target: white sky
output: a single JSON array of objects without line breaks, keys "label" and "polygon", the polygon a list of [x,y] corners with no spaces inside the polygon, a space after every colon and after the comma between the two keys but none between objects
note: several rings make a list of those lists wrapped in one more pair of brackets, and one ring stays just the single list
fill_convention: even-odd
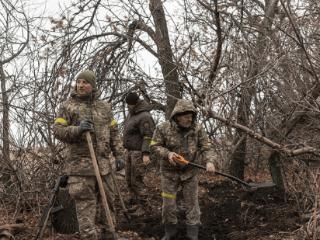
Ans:
[{"label": "white sky", "polygon": [[[69,6],[72,2],[72,0],[21,0],[26,8],[29,16],[37,18],[38,17],[51,17],[55,18],[60,16],[61,9],[64,9],[64,6]],[[147,51],[143,49],[137,56],[139,62],[141,67],[147,72],[156,77],[155,68],[158,66],[157,61],[153,55]],[[174,5],[171,1],[165,5],[166,11],[170,12],[174,10]]]},{"label": "white sky", "polygon": [[69,3],[71,3],[71,0],[22,0],[23,3],[25,3],[26,8],[30,11],[29,14],[34,17],[43,15],[46,16],[55,16],[59,14],[60,6],[63,6]]}]

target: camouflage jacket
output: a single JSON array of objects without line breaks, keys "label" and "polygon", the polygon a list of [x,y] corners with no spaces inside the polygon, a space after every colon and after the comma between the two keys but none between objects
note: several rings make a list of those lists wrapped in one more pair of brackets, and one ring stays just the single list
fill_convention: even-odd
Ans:
[{"label": "camouflage jacket", "polygon": [[129,150],[141,151],[144,153],[149,153],[149,147],[155,126],[154,122],[150,113],[150,106],[144,100],[140,100],[135,107],[126,120],[124,125],[123,142],[125,148]]},{"label": "camouflage jacket", "polygon": [[174,166],[169,163],[168,156],[168,152],[175,152],[185,157],[188,161],[193,162],[200,163],[200,157],[203,162],[214,162],[215,158],[214,152],[212,150],[206,133],[203,127],[199,124],[195,123],[195,116],[192,126],[187,130],[181,129],[173,119],[174,115],[184,112],[192,112],[196,114],[196,111],[191,102],[184,100],[179,100],[176,105],[171,115],[170,120],[158,125],[153,135],[150,148],[152,153],[155,153],[160,159],[160,165],[162,174],[179,174],[183,180],[193,176],[198,172],[197,168],[190,166]]},{"label": "camouflage jacket", "polygon": [[89,120],[93,123],[94,131],[91,135],[101,175],[107,174],[110,170],[111,153],[117,158],[123,158],[123,149],[121,140],[119,134],[116,120],[114,119],[110,104],[104,101],[96,100],[94,96],[92,100],[79,98],[75,92],[74,92],[68,100],[61,104],[58,114],[53,127],[54,135],[60,140],[68,144],[68,152],[65,164],[65,174],[72,175],[94,175],[94,172],[87,142],[84,134],[81,135],[79,131],[79,125],[81,120]]}]

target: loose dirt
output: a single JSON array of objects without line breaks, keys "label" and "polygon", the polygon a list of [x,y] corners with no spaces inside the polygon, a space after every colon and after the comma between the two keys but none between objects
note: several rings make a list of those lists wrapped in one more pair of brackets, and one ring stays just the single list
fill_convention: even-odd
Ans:
[{"label": "loose dirt", "polygon": [[[200,175],[199,187],[199,201],[202,213],[201,218],[202,223],[199,233],[199,240],[205,240],[209,239],[220,240],[281,240],[295,240],[293,232],[300,227],[302,223],[299,217],[299,213],[293,201],[285,193],[274,187],[259,189],[249,192],[230,180],[205,173]],[[162,200],[160,194],[160,177],[156,171],[150,171],[145,180],[148,191],[148,195],[145,201],[139,203],[143,210],[143,215],[132,216],[131,222],[127,221],[121,211],[120,201],[116,201],[117,217],[117,231],[119,235],[128,239],[137,240],[158,240],[163,236],[164,228],[161,222],[161,208]],[[16,240],[28,240],[32,239],[36,231],[37,222],[39,219],[34,212],[26,211],[17,214],[19,221],[26,225],[25,229],[15,233]],[[183,204],[180,193],[177,197],[178,203],[179,231],[176,240],[186,239],[185,234],[185,216]],[[56,240],[61,239],[71,240],[77,238],[67,235],[60,235],[55,233],[52,228],[48,227],[44,239]],[[125,181],[123,177],[119,177],[119,181],[123,194],[127,208],[135,206],[133,202],[129,200],[129,195],[125,185]]]},{"label": "loose dirt", "polygon": [[[289,235],[295,230],[300,227],[301,224],[298,212],[293,201],[282,191],[274,187],[264,188],[258,189],[254,191],[247,191],[240,186],[228,180],[205,174],[200,177],[199,200],[202,214],[201,217],[202,224],[199,232],[199,239],[234,240],[282,239]],[[141,216],[134,216],[130,224],[124,220],[121,216],[118,228],[124,236],[128,233],[136,232],[136,239],[146,239],[160,239],[163,234],[163,227],[161,223],[161,212],[160,181],[159,176],[149,177],[147,181],[148,185],[149,193],[147,200],[142,205],[145,213]],[[179,193],[178,198],[179,233],[176,239],[186,239],[185,234],[185,229],[183,204],[179,199]]]}]

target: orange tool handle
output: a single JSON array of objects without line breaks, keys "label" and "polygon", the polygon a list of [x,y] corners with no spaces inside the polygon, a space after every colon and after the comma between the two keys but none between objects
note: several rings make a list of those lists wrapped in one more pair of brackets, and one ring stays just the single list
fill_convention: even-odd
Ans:
[{"label": "orange tool handle", "polygon": [[181,165],[188,165],[189,163],[190,162],[186,160],[183,156],[179,155],[178,156],[174,156],[173,159],[174,161]]},{"label": "orange tool handle", "polygon": [[[194,167],[200,168],[201,169],[206,170],[206,167],[196,163],[190,162],[183,157],[184,156],[178,155],[178,157],[174,157],[173,160],[178,163],[182,165],[190,165]],[[217,174],[228,178],[232,180],[249,188],[253,187],[248,183],[236,177],[222,172],[216,171],[215,170],[215,174]]]}]

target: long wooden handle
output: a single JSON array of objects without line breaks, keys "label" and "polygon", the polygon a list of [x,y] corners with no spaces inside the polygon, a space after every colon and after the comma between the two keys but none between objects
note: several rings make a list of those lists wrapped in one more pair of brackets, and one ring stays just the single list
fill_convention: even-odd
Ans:
[{"label": "long wooden handle", "polygon": [[41,218],[39,227],[37,228],[39,228],[37,233],[34,239],[35,240],[41,240],[43,239],[43,235],[48,221],[50,216],[50,213],[53,207],[53,206],[48,207],[50,208],[45,209],[45,210]]},{"label": "long wooden handle", "polygon": [[[56,181],[55,185],[53,189],[53,194],[50,199],[48,204],[45,208],[43,212],[39,222],[38,229],[37,233],[34,239],[35,240],[41,240],[43,239],[43,235],[45,230],[54,204],[56,200],[56,197],[58,193],[61,182],[62,177],[60,175],[59,177]],[[1,231],[1,227],[0,229]]]},{"label": "long wooden handle", "polygon": [[99,169],[96,157],[93,146],[91,136],[89,131],[85,132],[87,141],[88,143],[90,153],[94,169],[95,174],[97,181],[102,202],[102,205],[105,211],[106,216],[107,220],[108,223],[114,236],[114,239],[116,239],[115,236],[115,228],[112,219],[109,207],[107,201],[107,199],[106,194],[104,189],[102,180]]},{"label": "long wooden handle", "polygon": [[117,191],[117,194],[120,200],[121,205],[124,213],[124,215],[128,221],[129,223],[131,219],[128,213],[128,211],[126,207],[122,196],[121,193],[118,183],[116,179],[116,177],[112,169],[111,170],[111,176],[112,176],[116,191]]}]

